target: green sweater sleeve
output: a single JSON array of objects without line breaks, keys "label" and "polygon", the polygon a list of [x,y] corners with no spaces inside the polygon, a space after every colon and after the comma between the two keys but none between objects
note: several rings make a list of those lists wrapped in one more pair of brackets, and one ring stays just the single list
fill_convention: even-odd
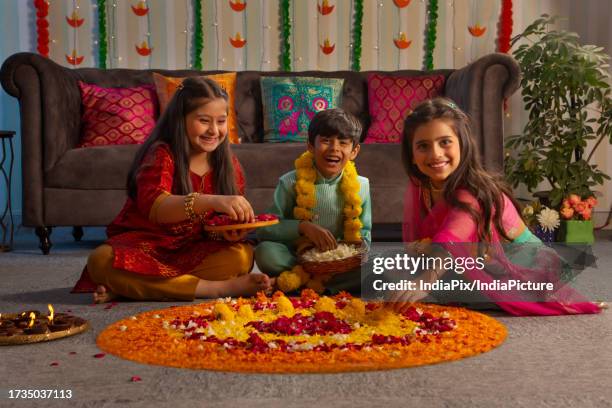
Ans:
[{"label": "green sweater sleeve", "polygon": [[257,230],[257,236],[259,240],[278,241],[290,242],[299,238],[298,226],[300,221],[293,218],[293,210],[296,204],[296,197],[293,185],[289,185],[285,180],[280,179],[274,193],[274,202],[272,206],[268,208],[268,212],[277,215],[281,221],[277,224]]}]

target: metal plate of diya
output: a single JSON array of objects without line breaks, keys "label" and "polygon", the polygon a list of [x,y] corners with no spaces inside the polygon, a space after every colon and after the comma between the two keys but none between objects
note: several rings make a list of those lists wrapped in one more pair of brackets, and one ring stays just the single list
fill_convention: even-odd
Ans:
[{"label": "metal plate of diya", "polygon": [[39,311],[33,310],[15,314],[2,314],[0,317],[0,345],[12,345],[27,344],[53,340],[74,335],[86,331],[90,326],[89,322],[79,317],[64,313],[59,313],[55,314],[51,305],[49,305],[50,314],[46,315],[41,314]]},{"label": "metal plate of diya", "polygon": [[205,231],[214,232],[219,232],[232,230],[251,229],[264,227],[276,224],[279,222],[278,217],[273,214],[260,214],[255,217],[255,221],[251,223],[236,223],[230,219],[227,215],[217,215],[206,221],[204,228]]}]

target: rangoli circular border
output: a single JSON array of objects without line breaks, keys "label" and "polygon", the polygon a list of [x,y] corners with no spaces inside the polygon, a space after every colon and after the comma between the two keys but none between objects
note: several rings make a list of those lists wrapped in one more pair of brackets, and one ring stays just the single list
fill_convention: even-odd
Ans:
[{"label": "rangoli circular border", "polygon": [[[383,343],[357,349],[342,347],[324,351],[283,351],[279,349],[257,352],[241,347],[229,347],[221,341],[217,343],[186,338],[185,333],[175,330],[171,322],[183,321],[199,316],[217,320],[213,315],[217,312],[216,305],[225,304],[235,311],[247,303],[256,310],[257,305],[267,301],[273,304],[280,295],[270,298],[260,294],[257,298],[232,300],[227,299],[193,305],[179,306],[146,312],[113,323],[100,333],[97,339],[97,346],[106,352],[128,360],[149,364],[183,368],[252,373],[324,373],[394,369],[451,361],[487,352],[503,343],[507,335],[506,327],[494,318],[463,308],[425,304],[415,304],[415,309],[422,315],[453,322],[453,330],[428,334],[417,333],[407,342],[387,344]],[[332,298],[337,305],[349,301],[351,295],[341,294]],[[381,304],[366,303],[368,314]],[[308,292],[306,296],[319,301],[318,295]],[[268,309],[267,313],[279,315],[277,310]],[[299,298],[294,298],[291,303],[299,302]]]}]

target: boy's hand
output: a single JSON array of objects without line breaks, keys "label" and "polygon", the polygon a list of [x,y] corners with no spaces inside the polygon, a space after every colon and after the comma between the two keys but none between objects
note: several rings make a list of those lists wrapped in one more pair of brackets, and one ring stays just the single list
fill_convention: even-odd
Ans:
[{"label": "boy's hand", "polygon": [[332,233],[328,230],[316,224],[306,221],[300,223],[298,228],[300,233],[312,241],[313,244],[321,251],[325,251],[337,248],[337,242],[335,238]]}]

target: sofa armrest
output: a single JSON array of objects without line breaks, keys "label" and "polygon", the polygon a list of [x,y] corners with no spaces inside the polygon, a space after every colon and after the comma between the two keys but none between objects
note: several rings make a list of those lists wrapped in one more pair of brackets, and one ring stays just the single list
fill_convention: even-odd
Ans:
[{"label": "sofa armrest", "polygon": [[479,146],[485,168],[495,171],[501,171],[503,167],[503,100],[511,96],[519,87],[520,81],[520,69],[517,62],[510,55],[499,53],[484,56],[463,68],[455,71],[448,77],[445,89],[445,95],[453,100],[470,116],[473,134]]},{"label": "sofa armrest", "polygon": [[[79,139],[80,123],[81,97],[76,78],[69,69],[63,67],[49,59],[33,53],[18,53],[8,58],[2,66],[0,76],[2,85],[7,92],[18,99],[20,104],[22,130],[21,135],[24,145],[31,143],[43,151],[43,172],[50,170],[66,151],[74,147]],[[36,99],[29,97],[33,94],[38,95]]]},{"label": "sofa armrest", "polygon": [[43,202],[44,174],[52,168],[65,151],[73,147],[78,140],[80,121],[80,93],[75,78],[71,75],[69,70],[48,59],[32,53],[19,53],[11,56],[4,62],[0,71],[0,81],[6,92],[19,100],[21,130],[22,166],[23,186],[23,225],[43,225]]}]

